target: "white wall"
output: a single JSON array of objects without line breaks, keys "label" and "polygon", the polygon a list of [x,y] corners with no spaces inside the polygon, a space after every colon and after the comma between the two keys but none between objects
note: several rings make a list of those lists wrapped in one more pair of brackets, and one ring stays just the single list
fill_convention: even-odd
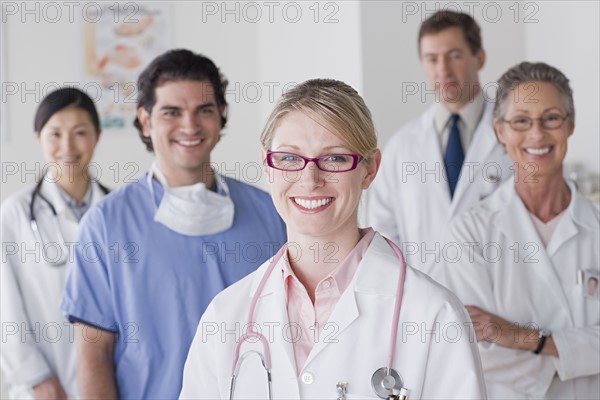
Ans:
[{"label": "white wall", "polygon": [[422,111],[435,100],[432,95],[424,95],[420,89],[415,95],[409,92],[415,85],[421,89],[426,82],[418,59],[417,48],[418,29],[421,22],[437,9],[459,9],[472,15],[481,26],[483,45],[487,53],[487,61],[480,75],[481,83],[490,89],[489,96],[493,98],[494,83],[508,68],[522,61],[544,61],[561,69],[570,79],[574,91],[577,120],[576,132],[571,139],[567,162],[580,164],[596,174],[600,171],[599,143],[599,100],[598,95],[600,87],[598,2],[582,1],[499,1],[475,2],[437,1],[433,2],[413,1],[381,1],[361,2],[363,50],[363,83],[366,101],[373,113],[380,142],[383,147],[391,135],[408,120]]},{"label": "white wall", "polygon": [[[213,160],[221,172],[264,186],[257,174],[260,163],[259,137],[263,124],[285,85],[314,77],[331,77],[344,80],[360,90],[362,81],[359,1],[334,3],[284,2],[272,7],[256,1],[250,8],[243,2],[173,2],[173,46],[188,48],[211,57],[229,79],[228,97],[230,118],[223,138],[214,152]],[[43,166],[42,155],[33,133],[33,116],[47,84],[77,81],[82,72],[81,20],[71,24],[66,16],[53,24],[26,14],[24,23],[21,14],[7,16],[7,67],[5,79],[28,89],[39,87],[35,94],[27,94],[22,102],[22,92],[7,97],[9,143],[2,143],[2,199],[35,179],[35,173],[24,174],[24,170],[36,171],[36,165]],[[132,126],[120,131],[105,131],[97,148],[94,161],[100,164],[103,172],[102,181],[113,188],[123,184],[124,177],[134,169],[125,169],[126,163],[134,163],[140,175],[149,167],[152,157],[144,148]],[[120,173],[117,180],[115,173],[114,165],[119,165]],[[19,173],[9,173],[15,165]]]},{"label": "white wall", "polygon": [[[265,120],[286,84],[316,77],[330,77],[344,80],[360,90],[362,81],[359,2],[348,2],[316,5],[312,2],[296,2],[294,7],[287,7],[285,2],[273,8],[270,16],[268,6],[258,2],[262,15],[259,22],[253,23],[257,16],[256,9],[246,8],[242,2],[228,2],[226,7],[234,13],[225,13],[221,2],[185,2],[173,2],[173,46],[187,48],[207,55],[219,66],[230,82],[227,97],[230,106],[228,127],[212,158],[221,172],[264,186],[264,182],[257,182],[261,174],[259,135]],[[7,60],[6,81],[34,89],[37,81],[42,89],[49,81],[62,83],[77,80],[82,70],[81,20],[70,24],[66,18],[52,24],[29,16],[21,23],[21,14],[7,18]],[[1,199],[35,180],[36,163],[43,165],[41,152],[33,133],[33,117],[41,97],[39,89],[21,101],[21,93],[7,97],[9,142],[1,145],[2,183]],[[153,156],[144,149],[135,128],[120,131],[105,131],[97,148],[94,160],[103,168],[102,182],[113,187],[121,185],[126,174],[133,170],[124,168],[127,163],[133,163],[142,174],[149,166]],[[206,13],[208,3],[220,9],[215,15]],[[20,169],[16,175],[4,176],[14,164]],[[120,165],[119,179],[115,179],[113,165]],[[25,176],[22,169],[34,171]],[[3,390],[0,398],[7,398]]]},{"label": "white wall", "polygon": [[[312,2],[302,3],[307,16],[298,23],[290,24],[280,20],[272,24],[262,24],[259,28],[259,37],[262,44],[257,58],[261,82],[277,82],[278,86],[276,91],[279,96],[282,88],[312,78],[334,78],[348,83],[361,93],[363,88],[361,32],[359,28],[361,24],[360,15],[360,1],[347,1],[343,2],[323,2],[319,7],[318,15]],[[265,97],[261,105],[261,125],[265,122],[275,103]]]},{"label": "white wall", "polygon": [[487,52],[486,64],[480,73],[480,80],[486,92],[493,98],[496,79],[508,68],[525,58],[524,28],[521,23],[515,23],[510,6],[514,3],[500,2],[491,2],[486,5],[479,2],[429,2],[369,1],[362,4],[363,20],[362,24],[364,55],[364,83],[366,100],[374,114],[382,146],[396,130],[410,119],[424,110],[435,101],[434,95],[427,93],[427,82],[418,58],[418,32],[421,22],[437,10],[442,9],[460,10],[473,16],[481,26],[483,47]]},{"label": "white wall", "polygon": [[[214,160],[221,171],[260,185],[256,178],[259,159],[258,137],[263,124],[275,101],[287,85],[313,77],[332,77],[344,80],[356,87],[364,96],[373,113],[382,146],[396,129],[431,103],[432,96],[407,93],[407,84],[423,88],[425,82],[417,56],[417,30],[422,20],[439,8],[460,9],[473,15],[481,25],[484,45],[488,55],[487,63],[481,73],[481,81],[490,85],[509,67],[522,60],[546,61],[562,69],[571,80],[575,94],[577,114],[576,134],[571,139],[567,161],[580,163],[596,173],[600,170],[599,149],[599,60],[598,2],[580,1],[448,2],[382,1],[363,2],[280,2],[271,9],[263,2],[193,2],[173,2],[173,45],[201,52],[214,59],[229,79],[230,120],[223,139],[214,153]],[[47,84],[76,81],[82,70],[80,21],[71,24],[66,17],[53,24],[42,17],[36,23],[35,15],[6,15],[7,49],[5,80],[20,86],[19,93],[5,96],[8,113],[8,143],[2,143],[2,199],[35,178],[35,172],[42,164],[41,152],[32,132],[33,114]],[[140,173],[147,169],[152,158],[143,148],[134,129],[130,128],[123,131],[106,131],[97,149],[95,160],[103,167],[103,181],[114,187],[119,186],[131,169],[124,169],[126,163],[133,162]],[[218,8],[215,15],[207,13],[207,5]],[[119,178],[115,176],[114,165],[120,166]],[[17,174],[9,174],[16,167]]]},{"label": "white wall", "polygon": [[576,126],[575,131],[569,142],[569,149],[566,157],[567,162],[583,164],[590,171],[600,172],[600,103],[599,99],[600,87],[600,25],[599,21],[600,3],[596,1],[580,1],[560,2],[547,1],[540,4],[536,22],[525,25],[526,53],[529,61],[544,61],[560,69],[569,79],[574,92],[576,115]]}]

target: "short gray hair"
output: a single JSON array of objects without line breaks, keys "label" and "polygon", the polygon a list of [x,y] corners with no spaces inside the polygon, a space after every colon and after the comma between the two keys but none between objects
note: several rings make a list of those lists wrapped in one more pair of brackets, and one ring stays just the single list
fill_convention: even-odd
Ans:
[{"label": "short gray hair", "polygon": [[506,71],[499,79],[496,100],[492,116],[496,119],[503,119],[506,111],[506,100],[511,92],[518,86],[524,83],[536,81],[550,83],[557,89],[560,94],[563,105],[572,121],[574,122],[575,112],[572,89],[569,84],[569,79],[559,70],[547,64],[541,62],[537,63],[522,62]]}]

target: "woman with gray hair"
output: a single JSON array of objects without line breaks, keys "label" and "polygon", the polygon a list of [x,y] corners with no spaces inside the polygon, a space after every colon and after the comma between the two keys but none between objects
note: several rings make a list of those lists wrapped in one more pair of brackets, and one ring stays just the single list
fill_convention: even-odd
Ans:
[{"label": "woman with gray hair", "polygon": [[543,398],[600,399],[600,303],[597,296],[588,295],[584,283],[591,277],[598,277],[600,270],[600,212],[598,206],[577,193],[576,188],[563,178],[563,163],[567,150],[567,141],[574,131],[575,113],[569,80],[557,69],[546,64],[524,62],[508,70],[500,79],[494,114],[494,125],[497,137],[514,163],[515,180],[507,182],[493,194],[471,210],[455,219],[450,229],[450,240],[463,250],[452,262],[447,261],[441,279],[466,305],[474,325],[474,337],[478,341],[489,398]]}]

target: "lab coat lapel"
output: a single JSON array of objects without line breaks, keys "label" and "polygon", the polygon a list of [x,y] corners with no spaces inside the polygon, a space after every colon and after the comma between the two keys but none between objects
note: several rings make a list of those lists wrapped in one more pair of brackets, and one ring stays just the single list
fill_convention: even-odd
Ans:
[{"label": "lab coat lapel", "polygon": [[93,182],[92,185],[93,185],[91,203],[92,206],[96,204],[99,201],[105,196],[105,194],[102,190],[97,182]]},{"label": "lab coat lapel", "polygon": [[[51,178],[44,178],[46,179],[42,184],[40,192],[53,206],[57,214],[57,219],[38,218],[38,223],[42,232],[42,236],[48,240],[58,241],[61,238],[57,236],[57,229],[60,229],[60,232],[66,242],[71,242],[76,239],[77,232],[79,223],[61,194],[59,185],[51,180]],[[36,198],[36,214],[39,218],[42,208],[45,214],[52,218],[54,217],[50,208],[41,198]]]},{"label": "lab coat lapel", "polygon": [[450,192],[445,171],[445,167],[441,150],[440,137],[435,127],[434,123],[435,105],[426,110],[428,111],[421,116],[421,127],[416,131],[420,134],[415,135],[415,143],[410,145],[418,156],[413,159],[422,161],[419,167],[421,171],[422,182],[419,187],[426,190],[422,192],[435,199],[439,206],[429,211],[438,213],[438,215],[432,215],[431,218],[441,218],[445,220],[449,217],[447,212],[451,205]]},{"label": "lab coat lapel", "polygon": [[[572,321],[569,311],[569,304],[559,278],[554,267],[553,262],[540,239],[528,212],[514,188],[514,182],[508,181],[502,189],[511,190],[510,199],[506,207],[500,211],[497,219],[500,229],[506,234],[508,243],[502,250],[508,251],[510,246],[518,246],[519,262],[515,267],[522,268],[531,267],[539,278],[540,282],[544,282],[547,288],[538,292],[543,294],[543,298],[540,298],[538,313],[542,320],[556,320],[561,317],[568,321]],[[526,250],[532,245],[536,246],[533,255]],[[529,265],[525,259],[526,255],[532,257]],[[513,257],[512,253],[502,254],[502,257]],[[556,306],[549,306],[551,302],[556,302]],[[546,316],[550,311],[553,315]]]},{"label": "lab coat lapel", "polygon": [[[265,322],[272,323],[276,321],[280,324],[278,328],[281,333],[284,328],[289,322],[287,311],[287,303],[285,294],[282,269],[283,258],[280,259],[267,280],[261,294],[255,310],[255,320]],[[276,354],[283,354],[287,361],[287,368],[291,368],[295,376],[296,368],[295,358],[292,341],[288,340],[276,340],[269,344],[274,350],[272,357]],[[255,275],[250,292],[250,302],[255,293],[264,274],[270,262],[270,259],[260,268],[263,270]],[[261,326],[266,326],[266,324],[261,324]],[[260,319],[258,315],[262,316]]]},{"label": "lab coat lapel", "polygon": [[[350,324],[358,318],[359,314],[356,299],[355,292],[350,285],[343,293],[335,307],[327,323],[328,329],[321,332],[318,342],[316,342],[309,355],[304,365],[309,365],[312,360],[325,348],[332,343],[336,345],[338,336],[347,329]],[[329,327],[334,327],[336,332],[332,335]]]},{"label": "lab coat lapel", "polygon": [[571,202],[557,225],[553,234],[548,244],[547,250],[549,255],[552,256],[558,251],[560,247],[570,239],[578,234],[577,222],[580,221],[584,223],[595,220],[595,216],[591,214],[588,215],[585,211],[589,210],[589,208],[585,206],[584,202],[573,183],[567,182],[568,185],[571,192]]},{"label": "lab coat lapel", "polygon": [[570,210],[566,210],[568,211],[563,215],[558,223],[555,228],[555,230],[550,239],[547,249],[549,256],[553,256],[559,249],[560,247],[570,239],[578,234],[578,229],[576,225]]},{"label": "lab coat lapel", "polygon": [[[53,206],[58,214],[62,214],[64,210],[68,210],[68,206],[60,192],[61,190],[58,183],[54,182],[50,176],[46,176],[48,177],[42,178],[44,181],[41,186],[40,194],[44,196]],[[36,201],[43,203],[43,200],[37,199]],[[71,214],[70,212],[65,214]]]},{"label": "lab coat lapel", "polygon": [[[389,268],[390,263],[381,262],[381,257],[396,257],[388,244],[380,234],[376,233],[356,272],[351,284],[344,292],[329,318],[328,323],[336,327],[337,331],[333,337],[329,336],[325,341],[322,336],[311,351],[305,365],[308,366],[313,359],[330,344],[336,345],[338,336],[350,328],[353,323],[359,316],[358,293],[365,293],[371,295],[390,297],[395,295],[397,287],[396,279],[398,272]],[[392,276],[382,285],[381,276]]]},{"label": "lab coat lapel", "polygon": [[[47,177],[44,183],[42,183],[41,192],[51,203],[54,207],[58,215],[61,215],[61,218],[66,218],[70,221],[78,222],[66,202],[63,196],[60,192],[61,190],[58,183],[53,182],[51,177]],[[92,182],[93,187],[92,188],[91,204],[92,206],[102,199],[105,195],[101,188],[96,182]]]},{"label": "lab coat lapel", "polygon": [[491,121],[493,104],[486,102],[483,114],[479,123],[473,135],[471,143],[466,152],[464,163],[461,172],[461,176],[458,182],[452,202],[450,215],[453,215],[462,198],[471,186],[473,190],[475,178],[479,178],[485,162],[496,145],[497,141],[488,121]]},{"label": "lab coat lapel", "polygon": [[[397,291],[397,282],[400,266],[400,261],[384,237],[376,233],[356,273],[354,288],[357,293],[387,297],[396,295]],[[384,262],[385,259],[391,262]]]}]

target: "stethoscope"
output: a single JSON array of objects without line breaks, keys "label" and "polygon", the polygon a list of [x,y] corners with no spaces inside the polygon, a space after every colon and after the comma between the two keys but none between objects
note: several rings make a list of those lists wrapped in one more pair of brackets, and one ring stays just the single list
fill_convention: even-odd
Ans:
[{"label": "stethoscope", "polygon": [[[57,212],[53,205],[41,192],[41,188],[44,178],[42,178],[36,185],[32,193],[29,206],[30,216],[30,225],[33,232],[36,237],[36,239],[44,249],[46,244],[44,241],[37,223],[37,220],[34,211],[34,203],[37,196],[41,199],[49,206],[56,221],[55,225],[61,248],[60,257],[56,260],[45,260],[53,266],[62,266],[68,261],[68,251],[64,249],[65,245],[64,237],[60,229]],[[110,190],[98,182],[96,182],[101,190],[105,195],[109,193]]]},{"label": "stethoscope", "polygon": [[[271,356],[268,343],[265,337],[254,330],[253,318],[256,305],[268,278],[286,250],[288,245],[284,245],[273,258],[259,284],[251,301],[248,317],[248,331],[244,334],[236,345],[234,352],[232,373],[230,383],[229,399],[232,400],[236,381],[242,363],[248,356],[255,354],[259,357],[266,372],[268,385],[268,399],[272,400]],[[403,381],[399,373],[392,368],[398,330],[398,323],[403,294],[404,283],[406,272],[406,265],[404,257],[400,249],[393,242],[386,238],[387,242],[393,250],[400,261],[401,266],[398,280],[389,348],[389,353],[387,366],[377,369],[372,376],[371,384],[378,397],[389,400],[396,399],[406,400],[408,392],[403,386]],[[254,350],[248,351],[240,356],[240,349],[243,343],[251,338],[258,340],[262,345],[263,353]],[[344,400],[345,396],[347,383],[340,382],[336,385],[338,400]]]}]

